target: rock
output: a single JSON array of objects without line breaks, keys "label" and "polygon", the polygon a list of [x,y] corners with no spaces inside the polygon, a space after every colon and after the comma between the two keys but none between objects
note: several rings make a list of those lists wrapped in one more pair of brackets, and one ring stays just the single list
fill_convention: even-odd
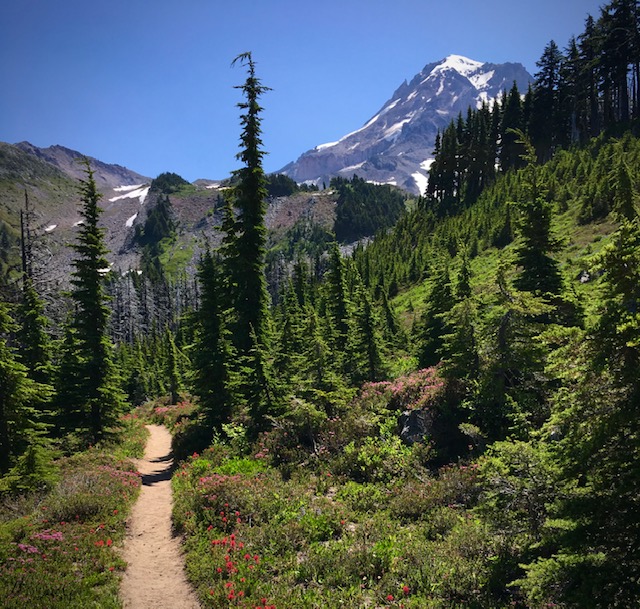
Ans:
[{"label": "rock", "polygon": [[405,411],[398,416],[398,429],[401,439],[409,445],[424,441],[425,436],[429,435],[432,429],[433,420],[433,416],[431,412],[427,410],[416,409]]}]

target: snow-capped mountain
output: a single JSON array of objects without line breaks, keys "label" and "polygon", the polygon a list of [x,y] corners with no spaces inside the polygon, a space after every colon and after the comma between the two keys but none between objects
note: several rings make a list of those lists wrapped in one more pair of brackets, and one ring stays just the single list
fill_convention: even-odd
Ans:
[{"label": "snow-capped mountain", "polygon": [[474,108],[499,96],[503,90],[509,90],[515,81],[520,91],[525,93],[532,78],[521,63],[492,64],[476,61],[457,55],[451,55],[441,61],[429,64],[408,83],[404,82],[375,116],[359,129],[343,137],[339,141],[319,145],[302,155],[280,171],[299,182],[328,183],[333,176],[351,177],[355,174],[371,182],[390,183],[417,194],[424,191],[437,132],[442,130],[461,112],[465,115],[470,106]]}]

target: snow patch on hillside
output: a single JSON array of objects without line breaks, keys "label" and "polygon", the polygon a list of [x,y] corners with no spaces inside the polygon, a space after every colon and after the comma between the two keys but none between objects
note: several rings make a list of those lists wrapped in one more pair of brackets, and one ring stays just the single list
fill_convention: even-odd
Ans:
[{"label": "snow patch on hillside", "polygon": [[126,223],[125,221],[125,226],[129,228],[132,227],[133,223],[137,217],[139,213],[135,213],[134,215],[127,219]]},{"label": "snow patch on hillside", "polygon": [[428,177],[420,172],[416,172],[411,174],[413,179],[416,183],[420,193],[420,195],[424,195],[426,191],[428,183]]},{"label": "snow patch on hillside", "polygon": [[495,70],[490,70],[492,71],[481,73],[475,74],[468,77],[470,82],[474,85],[475,88],[481,91],[487,87],[489,82],[493,77],[495,73]]},{"label": "snow patch on hillside", "polygon": [[45,229],[44,227],[44,232],[46,232],[48,233],[53,231],[57,226],[57,224],[50,224],[52,225],[48,225]]},{"label": "snow patch on hillside", "polygon": [[111,198],[110,197],[109,202],[113,202],[124,199],[130,198],[134,199],[137,198],[140,200],[140,204],[143,204],[147,196],[151,186],[139,185],[134,186],[121,186],[113,189],[118,192],[125,192],[125,194]]},{"label": "snow patch on hillside", "polygon": [[116,192],[128,192],[134,190],[140,189],[145,185],[143,184],[138,184],[134,185],[125,185],[117,187],[116,186],[113,190]]},{"label": "snow patch on hillside", "polygon": [[384,131],[383,136],[384,139],[388,139],[393,137],[399,134],[405,124],[411,121],[415,113],[411,113],[408,117],[403,119],[397,123],[391,126]]}]

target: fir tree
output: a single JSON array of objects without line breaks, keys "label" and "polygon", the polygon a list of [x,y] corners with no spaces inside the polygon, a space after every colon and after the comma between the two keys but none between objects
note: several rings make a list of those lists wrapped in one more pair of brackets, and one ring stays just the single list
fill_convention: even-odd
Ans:
[{"label": "fir tree", "polygon": [[268,322],[269,315],[265,271],[265,255],[266,229],[264,223],[267,193],[266,180],[262,166],[261,133],[261,123],[259,97],[269,89],[261,84],[255,73],[255,64],[250,52],[238,56],[233,63],[240,63],[248,67],[248,77],[244,84],[239,87],[247,100],[237,105],[244,113],[241,117],[242,132],[241,137],[241,152],[236,156],[245,165],[233,174],[237,183],[234,189],[234,205],[238,212],[234,227],[235,236],[232,255],[226,262],[236,283],[234,304],[237,318],[233,334],[235,344],[240,354],[247,355],[254,347],[253,333],[258,346],[269,347]]},{"label": "fir tree", "polygon": [[48,398],[50,387],[37,383],[29,378],[25,366],[20,363],[15,353],[8,344],[7,335],[13,328],[13,322],[9,316],[7,306],[0,301],[0,474],[7,472],[18,456],[24,452],[35,437],[44,430],[38,420],[37,405]]},{"label": "fir tree", "polygon": [[192,357],[193,365],[192,387],[198,397],[203,411],[206,423],[212,430],[220,430],[222,425],[229,422],[234,404],[232,389],[232,363],[234,353],[225,319],[224,296],[223,283],[219,268],[220,262],[215,260],[211,253],[207,251],[200,262],[198,269],[201,299],[200,309],[195,314],[195,340]]},{"label": "fir tree", "polygon": [[58,392],[61,396],[68,393],[67,384],[77,383],[72,392],[79,401],[75,404],[63,403],[63,409],[80,407],[82,414],[81,426],[87,430],[93,442],[103,437],[106,429],[115,423],[123,407],[123,394],[118,386],[116,372],[112,356],[112,346],[108,338],[109,311],[103,277],[109,266],[105,256],[107,252],[104,242],[104,230],[97,225],[101,210],[98,203],[100,197],[95,184],[94,173],[86,160],[85,179],[81,181],[80,191],[83,205],[80,211],[83,221],[79,228],[77,241],[72,247],[76,254],[71,282],[73,288],[71,294],[74,310],[69,334],[74,336],[74,345],[72,361],[62,361],[72,367],[71,371],[61,367],[58,383]]}]

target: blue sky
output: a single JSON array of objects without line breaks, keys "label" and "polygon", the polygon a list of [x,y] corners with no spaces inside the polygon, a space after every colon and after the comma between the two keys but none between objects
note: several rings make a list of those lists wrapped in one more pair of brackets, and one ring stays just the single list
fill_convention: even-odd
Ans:
[{"label": "blue sky", "polygon": [[262,83],[274,89],[262,97],[265,170],[274,172],[313,146],[337,139],[363,125],[387,101],[398,86],[418,73],[426,64],[456,53],[481,61],[523,63],[532,74],[545,45],[553,38],[564,49],[571,35],[581,34],[588,12],[597,16],[601,0],[321,0],[62,0],[2,0],[0,10],[0,141],[14,143],[25,140],[42,147],[59,144],[111,163],[119,163],[150,177],[171,170],[191,181],[201,177],[224,178],[237,166],[240,92],[233,87],[245,81],[244,69],[230,64],[239,53],[252,51]]}]

